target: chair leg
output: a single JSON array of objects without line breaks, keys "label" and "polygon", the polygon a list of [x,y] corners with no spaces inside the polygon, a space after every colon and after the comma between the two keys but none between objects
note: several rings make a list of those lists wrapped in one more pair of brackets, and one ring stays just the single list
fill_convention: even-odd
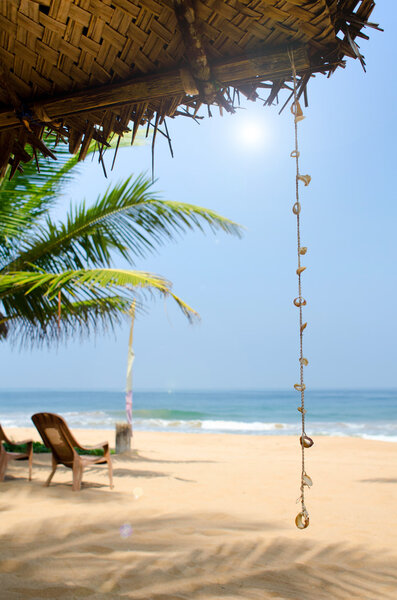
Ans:
[{"label": "chair leg", "polygon": [[32,479],[32,473],[33,455],[33,444],[31,443],[32,444],[28,444],[28,448],[27,448],[29,456],[28,458],[29,472],[29,481],[33,480]]},{"label": "chair leg", "polygon": [[0,441],[0,481],[4,481],[5,474],[7,467],[8,459],[7,454],[3,446]]},{"label": "chair leg", "polygon": [[107,459],[108,469],[109,477],[109,481],[110,489],[113,489],[113,473],[112,464],[110,456]]},{"label": "chair leg", "polygon": [[73,480],[72,491],[80,491],[83,471],[83,465],[80,460],[74,460],[73,467]]},{"label": "chair leg", "polygon": [[52,457],[52,469],[51,473],[48,478],[45,484],[45,486],[49,486],[52,479],[55,473],[58,464],[55,459],[53,455]]}]

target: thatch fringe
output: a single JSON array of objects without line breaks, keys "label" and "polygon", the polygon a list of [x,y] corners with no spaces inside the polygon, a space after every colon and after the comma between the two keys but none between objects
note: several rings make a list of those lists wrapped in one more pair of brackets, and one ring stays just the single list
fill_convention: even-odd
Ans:
[{"label": "thatch fringe", "polygon": [[91,141],[97,141],[103,166],[103,154],[112,135],[121,136],[132,128],[133,142],[140,125],[154,124],[154,138],[167,117],[183,116],[197,119],[201,105],[218,106],[220,111],[233,112],[241,94],[254,101],[267,89],[266,106],[276,102],[282,90],[291,90],[291,72],[289,52],[293,52],[299,83],[298,95],[307,99],[307,84],[314,73],[330,74],[338,67],[345,67],[344,56],[357,58],[366,66],[355,38],[369,38],[361,31],[364,26],[380,29],[368,20],[375,3],[370,0],[267,0],[266,4],[257,0],[120,0],[52,2],[39,2],[31,0],[9,0],[0,4],[0,175],[4,175],[9,166],[11,176],[39,152],[55,159],[54,154],[42,139],[47,131],[55,132],[59,139],[67,140],[70,152],[84,159]]}]

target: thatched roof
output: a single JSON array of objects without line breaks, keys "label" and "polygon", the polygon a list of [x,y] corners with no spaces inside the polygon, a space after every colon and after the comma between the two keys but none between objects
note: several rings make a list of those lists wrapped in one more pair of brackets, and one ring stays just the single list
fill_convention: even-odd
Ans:
[{"label": "thatched roof", "polygon": [[52,130],[69,143],[70,152],[84,158],[91,139],[97,140],[101,153],[112,135],[121,135],[132,127],[135,133],[138,125],[151,122],[156,129],[163,124],[166,117],[195,116],[202,104],[217,105],[220,110],[232,111],[240,93],[253,100],[268,89],[267,105],[273,103],[282,89],[291,86],[291,51],[300,82],[299,94],[303,94],[312,73],[331,73],[339,66],[344,66],[344,56],[350,56],[364,62],[355,39],[368,37],[361,31],[365,25],[376,26],[367,22],[376,2],[371,0],[40,0],[3,0],[0,4],[0,175],[4,174],[7,164],[11,162],[13,172],[36,151],[51,155],[45,144],[45,132]]}]

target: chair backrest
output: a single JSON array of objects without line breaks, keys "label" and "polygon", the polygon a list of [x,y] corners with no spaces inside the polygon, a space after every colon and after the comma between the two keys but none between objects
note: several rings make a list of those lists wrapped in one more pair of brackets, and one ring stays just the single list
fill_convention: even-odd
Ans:
[{"label": "chair backrest", "polygon": [[37,413],[31,417],[33,422],[40,434],[44,443],[52,452],[58,462],[68,466],[73,465],[74,453],[74,447],[78,445],[63,418],[58,415],[51,413]]},{"label": "chair backrest", "polygon": [[10,441],[7,437],[1,425],[0,426],[0,442],[5,441],[3,442],[10,443]]}]

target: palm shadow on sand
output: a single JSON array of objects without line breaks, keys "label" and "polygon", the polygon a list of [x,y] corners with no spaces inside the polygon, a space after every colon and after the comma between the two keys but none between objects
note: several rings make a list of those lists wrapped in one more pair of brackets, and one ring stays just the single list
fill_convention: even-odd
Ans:
[{"label": "palm shadow on sand", "polygon": [[391,556],[375,557],[361,547],[347,544],[323,544],[280,536],[275,540],[273,531],[283,531],[279,523],[240,521],[226,515],[207,512],[182,516],[171,515],[154,518],[135,517],[133,512],[126,513],[124,507],[117,515],[110,509],[108,519],[86,518],[80,522],[73,514],[65,516],[62,523],[54,519],[45,519],[21,532],[3,537],[3,547],[7,548],[7,559],[1,563],[0,575],[4,597],[8,600],[55,598],[75,598],[157,600],[208,600],[223,599],[262,600],[267,599],[304,600],[395,600],[397,585],[397,564]]}]

